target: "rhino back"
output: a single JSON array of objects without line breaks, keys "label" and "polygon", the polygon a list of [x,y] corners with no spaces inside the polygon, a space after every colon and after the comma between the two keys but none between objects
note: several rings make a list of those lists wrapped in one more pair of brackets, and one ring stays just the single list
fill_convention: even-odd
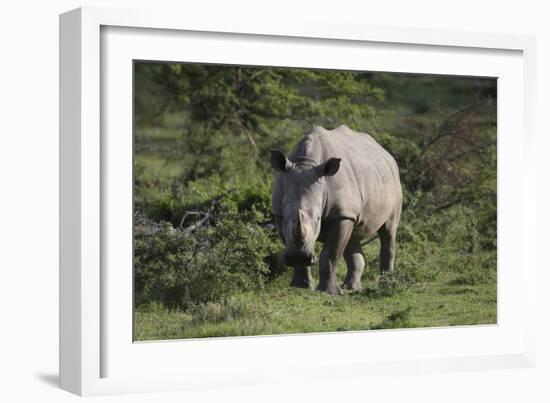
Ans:
[{"label": "rhino back", "polygon": [[[332,130],[326,130],[321,127],[315,127],[301,139],[289,156],[290,160],[296,163],[320,164],[332,157],[342,158],[340,168],[335,175],[326,178],[326,203],[322,220],[327,221],[336,218],[348,218],[356,221],[356,229],[367,236],[376,231],[401,204],[401,188],[396,160],[368,134],[356,132],[344,125]],[[280,176],[275,181],[272,201],[274,214],[281,212],[281,202],[283,191]]]}]

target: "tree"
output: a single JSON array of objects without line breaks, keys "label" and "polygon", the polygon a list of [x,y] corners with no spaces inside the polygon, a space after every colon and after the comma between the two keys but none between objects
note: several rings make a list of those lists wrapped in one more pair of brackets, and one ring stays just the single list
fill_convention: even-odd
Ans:
[{"label": "tree", "polygon": [[[136,77],[149,77],[154,84],[155,95],[161,100],[159,109],[153,112],[158,114],[168,110],[183,111],[189,115],[190,120],[202,128],[203,133],[220,130],[244,137],[254,149],[258,148],[258,138],[271,136],[270,128],[282,121],[291,121],[301,126],[325,125],[336,126],[345,122],[349,124],[371,117],[374,112],[370,101],[380,100],[383,94],[381,90],[370,85],[365,75],[351,72],[262,67],[221,66],[192,64],[146,64],[137,63],[136,68]],[[137,115],[151,117],[142,108],[141,95],[137,94]]]}]

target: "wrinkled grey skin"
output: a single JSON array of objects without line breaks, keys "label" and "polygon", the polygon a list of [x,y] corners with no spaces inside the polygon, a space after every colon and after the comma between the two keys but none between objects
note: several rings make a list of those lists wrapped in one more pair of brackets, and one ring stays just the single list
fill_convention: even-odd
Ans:
[{"label": "wrinkled grey skin", "polygon": [[399,223],[402,203],[402,193],[397,164],[393,157],[386,151],[368,134],[355,132],[346,126],[341,126],[333,130],[315,127],[300,140],[287,159],[281,151],[271,150],[271,164],[278,174],[275,180],[272,196],[272,209],[277,229],[286,246],[284,254],[285,263],[295,269],[291,286],[314,289],[310,266],[315,263],[314,247],[316,240],[325,243],[320,258],[320,278],[318,289],[333,294],[341,294],[342,290],[337,283],[336,274],[339,260],[343,256],[347,266],[347,274],[342,288],[357,291],[361,286],[361,277],[365,264],[360,241],[378,233],[380,240],[380,268],[381,272],[393,270],[396,244],[396,231]]}]

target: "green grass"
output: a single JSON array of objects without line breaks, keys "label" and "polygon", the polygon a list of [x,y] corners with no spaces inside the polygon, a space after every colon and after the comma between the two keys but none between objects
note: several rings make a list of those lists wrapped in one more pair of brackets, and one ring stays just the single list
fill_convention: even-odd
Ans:
[{"label": "green grass", "polygon": [[[369,291],[376,286],[376,280],[370,280],[368,274],[363,281],[364,291],[337,296],[332,296],[319,292],[288,287],[289,272],[277,279],[264,289],[234,295],[231,299],[221,303],[208,303],[188,312],[167,309],[160,304],[151,304],[137,308],[135,315],[135,341],[232,336],[262,335],[380,329],[492,324],[496,323],[496,281],[479,282],[475,286],[455,279],[461,276],[449,271],[441,271],[435,280],[414,284],[403,291],[386,296],[377,296]],[[343,277],[344,271],[342,267],[338,275]]]}]

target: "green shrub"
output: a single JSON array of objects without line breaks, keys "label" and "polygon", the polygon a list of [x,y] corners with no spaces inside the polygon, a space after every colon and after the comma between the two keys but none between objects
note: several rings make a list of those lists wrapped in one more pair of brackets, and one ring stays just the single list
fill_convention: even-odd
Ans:
[{"label": "green shrub", "polygon": [[139,215],[136,218],[134,239],[135,297],[137,305],[157,300],[169,307],[179,307],[187,309],[201,303],[224,300],[238,290],[243,291],[263,287],[270,271],[265,257],[275,253],[274,231],[263,227],[253,220],[247,220],[246,216],[236,213],[229,207],[222,205],[208,224],[198,227],[192,232],[175,227],[170,222],[156,222]]},{"label": "green shrub", "polygon": [[401,271],[394,271],[385,273],[379,277],[377,286],[376,293],[381,296],[390,296],[403,291],[411,285],[411,279],[407,276]]}]

